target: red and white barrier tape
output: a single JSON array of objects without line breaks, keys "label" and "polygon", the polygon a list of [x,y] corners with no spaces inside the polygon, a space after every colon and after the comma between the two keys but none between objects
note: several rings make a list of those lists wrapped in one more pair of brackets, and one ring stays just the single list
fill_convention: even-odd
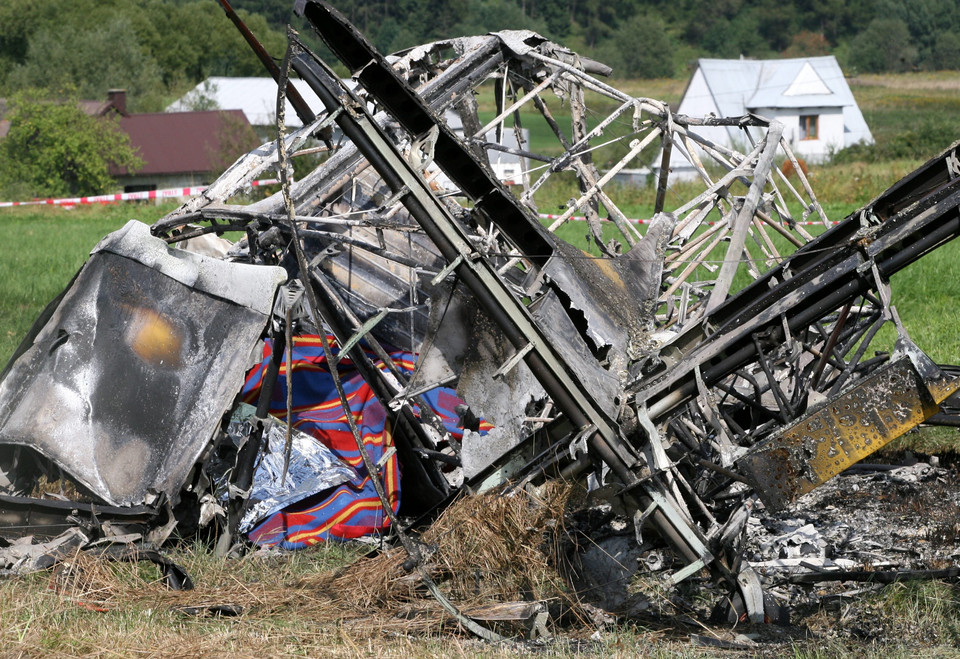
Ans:
[{"label": "red and white barrier tape", "polygon": [[[798,221],[793,223],[802,226],[822,226],[822,221]],[[547,214],[538,214],[539,219],[555,220],[561,218],[563,215]],[[653,221],[650,219],[628,219],[627,221],[634,224],[649,224]],[[584,216],[571,216],[567,220],[578,221],[585,221],[588,219]],[[714,220],[706,223],[711,226],[717,223]],[[612,221],[607,218],[601,218],[601,221],[605,222]],[[839,224],[839,221],[829,221],[830,224]]]},{"label": "red and white barrier tape", "polygon": [[[39,199],[28,201],[0,202],[0,208],[7,207],[41,205],[51,205],[68,206],[92,204],[102,204],[123,201],[137,201],[175,198],[196,196],[206,190],[208,186],[191,186],[193,187],[172,188],[139,192],[119,193],[84,197]],[[251,181],[250,186],[256,187],[280,183],[275,179]]]},{"label": "red and white barrier tape", "polygon": [[[172,188],[148,191],[89,196],[85,197],[40,199],[28,201],[0,202],[0,208],[21,206],[44,205],[54,205],[67,206],[110,203],[122,201],[136,201],[190,197],[201,194],[208,186],[192,186],[194,187]],[[265,179],[251,182],[252,187],[279,184],[279,179]],[[556,220],[562,215],[548,214],[538,214],[539,219]],[[822,225],[820,221],[802,221],[794,224],[805,226]],[[628,219],[629,222],[641,225],[651,223],[650,219]],[[586,216],[571,216],[568,220],[579,221],[586,221]],[[830,224],[840,224],[836,220]],[[707,224],[714,225],[715,221]],[[606,217],[602,221],[609,221]]]}]

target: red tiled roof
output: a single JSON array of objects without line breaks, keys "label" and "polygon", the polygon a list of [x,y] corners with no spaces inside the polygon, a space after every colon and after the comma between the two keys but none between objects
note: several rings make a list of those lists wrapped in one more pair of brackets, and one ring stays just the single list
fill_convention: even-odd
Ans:
[{"label": "red tiled roof", "polygon": [[[240,155],[258,146],[259,141],[242,111],[238,110],[136,114],[120,118],[120,128],[130,136],[131,145],[137,149],[139,157],[144,161],[144,166],[135,172],[136,175],[149,175],[214,172],[223,168]],[[127,173],[124,168],[112,168],[111,175],[122,175]]]}]

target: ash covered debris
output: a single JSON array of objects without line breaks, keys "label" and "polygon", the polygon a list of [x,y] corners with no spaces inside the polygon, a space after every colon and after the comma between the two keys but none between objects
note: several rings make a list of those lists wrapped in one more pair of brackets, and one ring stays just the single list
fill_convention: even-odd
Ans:
[{"label": "ash covered debris", "polygon": [[[758,116],[693,118],[675,115],[659,100],[630,97],[598,78],[606,69],[528,31],[448,39],[384,58],[327,3],[301,3],[301,14],[355,78],[349,87],[292,32],[279,77],[278,139],[242,157],[202,194],[147,229],[135,223],[105,240],[72,284],[38,321],[0,380],[0,448],[10,493],[0,498],[8,519],[24,525],[42,512],[56,532],[76,522],[49,502],[26,497],[41,475],[66,474],[83,494],[86,532],[103,536],[105,516],[153,543],[212,526],[225,553],[235,541],[295,548],[326,539],[390,533],[410,556],[404,563],[465,627],[487,638],[497,637],[446,602],[415,533],[462,492],[513,494],[558,479],[579,481],[621,519],[617,546],[670,586],[708,574],[741,604],[731,615],[759,623],[771,612],[752,553],[753,514],[787,508],[888,442],[934,417],[959,384],[910,341],[892,304],[889,277],[960,233],[955,145],[833,227],[776,123]],[[617,206],[616,172],[659,151],[682,153],[700,173],[700,188],[681,200],[670,194],[670,169],[660,168],[654,215],[644,232]],[[822,529],[800,523],[774,528],[763,549],[777,560],[827,559]],[[285,83],[294,73],[307,82],[325,105],[305,115],[303,128],[287,134],[283,117]],[[276,168],[283,190],[253,204],[228,203],[253,178]],[[564,177],[575,177],[577,197],[544,225],[537,206]],[[338,146],[322,164],[294,181],[292,163],[317,135]],[[216,258],[177,248],[201,237],[234,231],[246,234]],[[739,126],[751,151],[739,154],[702,136],[704,126]],[[556,151],[533,153],[520,124],[536,119],[555,132]],[[509,188],[495,178],[493,164],[502,152],[523,159],[522,182]],[[581,215],[596,256],[565,242],[555,231]],[[473,91],[488,81],[493,85],[497,116],[483,125]],[[892,353],[872,354],[870,343],[888,322],[900,337]],[[549,94],[568,107],[571,126],[561,126]],[[618,145],[602,172],[595,163],[606,141]],[[442,119],[452,111],[459,118],[459,134]],[[792,164],[796,178],[784,177],[778,163]]]}]

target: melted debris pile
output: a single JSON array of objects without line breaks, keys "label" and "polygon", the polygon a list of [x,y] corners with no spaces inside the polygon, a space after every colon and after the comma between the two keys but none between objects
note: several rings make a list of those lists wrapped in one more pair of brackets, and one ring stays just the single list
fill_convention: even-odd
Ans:
[{"label": "melted debris pile", "polygon": [[[746,557],[769,586],[766,590],[788,606],[815,604],[821,600],[874,590],[895,581],[922,578],[954,579],[959,573],[956,567],[960,551],[960,525],[956,522],[960,502],[960,477],[954,467],[940,467],[937,457],[930,457],[929,462],[909,460],[903,465],[891,464],[859,465],[802,498],[792,510],[760,515],[752,519],[747,531]],[[809,588],[810,584],[817,584],[816,591]]]},{"label": "melted debris pile", "polygon": [[[293,549],[325,540],[389,534],[404,550],[403,564],[461,626],[487,639],[500,637],[435,588],[429,543],[416,535],[462,492],[520,497],[557,479],[579,482],[601,507],[579,519],[575,579],[585,594],[635,573],[657,573],[666,591],[692,578],[716,584],[728,605],[719,615],[756,622],[778,617],[774,595],[793,602],[795,590],[763,589],[769,570],[802,569],[816,581],[822,570],[865,567],[872,544],[903,546],[907,538],[868,539],[869,505],[858,503],[858,528],[843,528],[806,495],[918,424],[944,418],[939,407],[960,385],[910,341],[893,304],[889,278],[960,233],[956,144],[835,226],[819,204],[782,123],[756,115],[696,118],[673,114],[662,101],[629,96],[600,79],[609,70],[529,31],[444,40],[385,57],[328,4],[310,0],[297,9],[354,78],[348,85],[293,32],[278,71],[278,138],[242,157],[204,192],[150,227],[134,222],[104,239],[67,290],[45,310],[0,378],[0,465],[6,494],[0,495],[4,537],[61,537],[28,555],[3,554],[11,570],[50,564],[69,547],[138,541],[145,551],[176,534],[213,533],[223,554],[249,543]],[[656,160],[654,217],[636,223],[618,206],[618,172]],[[284,99],[291,74],[307,82],[323,106],[297,106],[305,127],[286,132]],[[250,181],[278,170],[282,190],[252,204],[229,203]],[[72,481],[81,496],[67,501],[30,495],[39,479]],[[555,148],[535,151],[524,126],[537,121],[556,136]],[[597,602],[611,609],[643,609],[643,599],[609,590]],[[488,82],[493,87],[494,117],[482,122],[475,91]],[[878,331],[889,323],[899,336],[893,351],[869,350]],[[593,252],[580,251],[560,236],[579,221]],[[293,160],[326,149],[322,164],[294,178]],[[576,192],[559,215],[540,212],[556,190]],[[670,165],[679,155],[695,176],[676,188]],[[919,567],[905,551],[899,561],[870,562],[873,569]],[[543,613],[534,588],[525,596],[531,620]],[[732,133],[746,154],[721,145],[717,131]],[[830,487],[852,488],[864,475],[837,480]],[[767,513],[758,526],[752,515],[761,502]],[[215,236],[242,231],[236,244]]]}]

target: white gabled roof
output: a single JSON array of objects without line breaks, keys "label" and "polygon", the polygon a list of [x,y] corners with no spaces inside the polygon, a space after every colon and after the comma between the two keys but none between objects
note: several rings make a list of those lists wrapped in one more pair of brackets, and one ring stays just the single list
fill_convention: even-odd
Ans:
[{"label": "white gabled roof", "polygon": [[804,62],[798,74],[783,93],[783,96],[831,95],[833,92],[818,73],[814,69],[810,62]]},{"label": "white gabled roof", "polygon": [[830,107],[856,106],[856,101],[834,56],[757,61],[755,90],[748,102],[748,109],[765,108]]},{"label": "white gabled roof", "polygon": [[[750,110],[761,108],[840,107],[857,104],[834,56],[772,60],[733,60],[699,59],[697,70],[702,74],[709,92],[723,116],[738,116]],[[696,107],[702,104],[702,99],[689,97],[685,94],[680,106],[680,111],[689,114],[684,108],[689,105]]]},{"label": "white gabled roof", "polygon": [[[166,112],[178,112],[192,109],[197,99],[207,97],[217,106],[213,109],[232,110],[242,110],[250,123],[255,126],[269,126],[275,124],[276,114],[277,84],[271,77],[211,77],[198,85],[183,97],[166,108]],[[320,113],[323,108],[322,103],[306,82],[299,79],[289,80],[315,113]],[[285,116],[286,125],[294,128],[303,126],[288,98],[286,103]]]}]

